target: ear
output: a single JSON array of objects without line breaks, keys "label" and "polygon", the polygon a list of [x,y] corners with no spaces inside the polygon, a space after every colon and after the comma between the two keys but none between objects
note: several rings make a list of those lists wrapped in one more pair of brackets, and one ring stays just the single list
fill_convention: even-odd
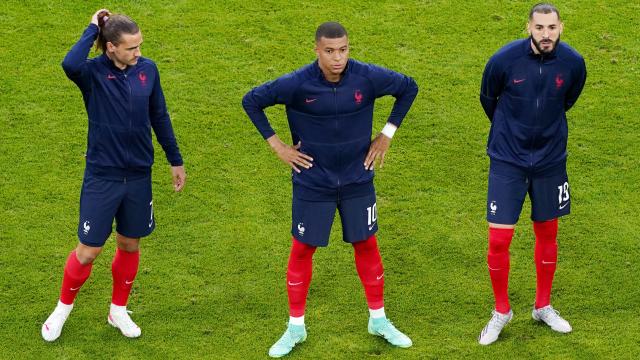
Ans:
[{"label": "ear", "polygon": [[526,27],[526,32],[530,35],[531,35],[530,22],[527,22]]},{"label": "ear", "polygon": [[317,57],[320,57],[320,49],[318,47],[317,42],[316,45],[314,47],[314,52],[315,52]]},{"label": "ear", "polygon": [[561,22],[559,28],[560,32],[559,30],[559,33],[562,34],[564,30],[564,24],[565,23]]},{"label": "ear", "polygon": [[107,51],[110,52],[115,52],[116,48],[116,44],[115,46],[112,42],[108,42],[106,43]]}]

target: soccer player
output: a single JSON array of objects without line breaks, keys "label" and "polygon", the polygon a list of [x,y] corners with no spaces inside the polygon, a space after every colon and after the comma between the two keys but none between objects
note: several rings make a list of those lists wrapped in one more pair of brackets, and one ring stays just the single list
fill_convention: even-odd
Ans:
[{"label": "soccer player", "polygon": [[[343,240],[353,245],[357,271],[363,284],[370,313],[368,332],[383,337],[394,346],[409,347],[413,344],[408,337],[394,327],[385,315],[383,294],[384,274],[375,234],[378,228],[376,199],[373,181],[375,162],[381,166],[395,131],[400,125],[417,94],[418,88],[414,80],[407,76],[381,67],[349,59],[349,44],[347,32],[341,24],[327,21],[317,28],[315,39],[316,61],[277,79],[252,89],[243,97],[243,106],[250,119],[278,157],[292,168],[293,195],[292,204],[292,244],[286,276],[290,319],[284,335],[270,348],[269,355],[273,357],[284,356],[307,337],[304,320],[305,304],[312,273],[312,257],[317,247],[326,247],[336,209],[340,215],[343,231]],[[286,144],[275,134],[262,109],[276,104],[285,104],[293,145]],[[386,125],[372,141],[372,119],[375,99],[387,95],[393,95],[396,100]]]},{"label": "soccer player", "polygon": [[[120,330],[124,336],[132,338],[140,336],[142,330],[131,320],[126,308],[128,297],[138,270],[140,238],[149,235],[155,227],[152,202],[151,169],[153,161],[152,128],[171,165],[174,190],[181,191],[185,183],[186,174],[167,110],[157,68],[154,62],[141,56],[142,35],[136,23],[125,15],[111,14],[103,9],[95,13],[80,39],[67,54],[62,64],[67,77],[77,85],[82,93],[89,120],[86,165],[80,201],[80,213],[78,230],[79,244],[69,255],[66,262],[59,301],[55,309],[42,326],[41,335],[47,341],[55,341],[60,335],[64,324],[74,305],[74,299],[91,272],[92,265],[112,231],[112,224],[115,217],[117,247],[112,264],[113,292],[107,322]],[[95,40],[103,55],[86,59]]]},{"label": "soccer player", "polygon": [[576,102],[585,84],[586,72],[584,59],[567,44],[560,42],[563,25],[557,7],[547,3],[539,3],[531,9],[527,26],[530,37],[511,42],[498,51],[487,63],[482,79],[480,101],[491,124],[487,148],[490,159],[487,206],[487,219],[489,226],[487,262],[495,299],[495,309],[490,320],[479,336],[479,344],[487,345],[496,341],[502,329],[511,319],[513,315],[508,299],[509,247],[527,192],[531,201],[531,214],[535,236],[535,259],[537,279],[536,296],[532,316],[534,320],[544,322],[557,332],[568,333],[573,329],[550,304],[550,294],[557,261],[557,247],[558,217],[570,214],[569,184],[566,169],[567,120],[566,113]]}]

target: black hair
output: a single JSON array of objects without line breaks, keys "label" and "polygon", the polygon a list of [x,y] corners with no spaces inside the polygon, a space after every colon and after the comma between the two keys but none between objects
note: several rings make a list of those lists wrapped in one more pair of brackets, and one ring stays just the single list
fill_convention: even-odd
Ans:
[{"label": "black hair", "polygon": [[318,42],[323,37],[330,39],[340,38],[344,36],[348,36],[346,30],[340,23],[336,22],[325,22],[318,27],[316,31],[315,37],[315,41]]}]

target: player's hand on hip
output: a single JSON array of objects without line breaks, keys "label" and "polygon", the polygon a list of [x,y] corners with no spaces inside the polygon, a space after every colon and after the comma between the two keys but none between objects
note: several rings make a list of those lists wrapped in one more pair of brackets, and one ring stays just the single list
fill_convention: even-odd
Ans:
[{"label": "player's hand on hip", "polygon": [[177,192],[181,191],[183,188],[185,184],[186,180],[186,173],[183,165],[179,166],[172,166],[171,168],[172,178],[174,189]]},{"label": "player's hand on hip", "polygon": [[312,157],[299,151],[301,146],[301,142],[293,146],[286,144],[279,139],[276,134],[267,139],[267,140],[280,159],[298,173],[301,173],[300,167],[307,169],[311,168],[313,159]]},{"label": "player's hand on hip", "polygon": [[99,27],[99,20],[100,14],[102,17],[106,16],[110,16],[110,13],[108,9],[100,9],[92,16],[91,23],[92,23]]},{"label": "player's hand on hip", "polygon": [[377,160],[379,163],[379,167],[382,168],[383,166],[385,154],[390,146],[391,140],[390,138],[380,133],[374,138],[374,139],[371,143],[368,153],[365,159],[364,164],[365,169],[369,170],[373,170]]}]

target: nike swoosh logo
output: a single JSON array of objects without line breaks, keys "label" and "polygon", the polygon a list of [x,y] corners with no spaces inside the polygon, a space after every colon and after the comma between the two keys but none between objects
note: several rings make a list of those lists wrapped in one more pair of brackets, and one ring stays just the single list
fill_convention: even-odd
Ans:
[{"label": "nike swoosh logo", "polygon": [[300,281],[302,282],[293,283],[289,281],[288,284],[288,285],[292,286],[296,286],[301,284],[304,282]]},{"label": "nike swoosh logo", "polygon": [[561,205],[559,206],[559,210],[561,210],[565,208],[569,203],[565,203],[567,204]]},{"label": "nike swoosh logo", "polygon": [[313,99],[306,98],[305,101],[306,104],[311,103],[317,100],[317,98],[311,98]]},{"label": "nike swoosh logo", "polygon": [[557,262],[552,262],[544,261],[543,259],[542,264],[554,264]]},{"label": "nike swoosh logo", "polygon": [[370,231],[374,228],[375,224],[373,225],[372,225],[368,227],[369,231]]},{"label": "nike swoosh logo", "polygon": [[80,289],[80,287],[75,287],[77,288],[70,288],[70,291],[76,291]]},{"label": "nike swoosh logo", "polygon": [[153,224],[153,221],[151,221],[148,225],[149,228],[151,228]]},{"label": "nike swoosh logo", "polygon": [[382,274],[381,275],[376,277],[377,280],[379,280],[383,278],[384,277],[384,273]]},{"label": "nike swoosh logo", "polygon": [[133,281],[129,281],[125,280],[125,285],[129,285],[133,283]]},{"label": "nike swoosh logo", "polygon": [[107,79],[112,80],[117,78],[113,75],[109,74],[107,77]]},{"label": "nike swoosh logo", "polygon": [[492,268],[489,266],[488,265],[489,270],[494,271],[498,271],[503,269],[500,268],[495,268],[497,269]]},{"label": "nike swoosh logo", "polygon": [[518,84],[523,82],[527,79],[514,79],[513,82],[514,84]]}]

